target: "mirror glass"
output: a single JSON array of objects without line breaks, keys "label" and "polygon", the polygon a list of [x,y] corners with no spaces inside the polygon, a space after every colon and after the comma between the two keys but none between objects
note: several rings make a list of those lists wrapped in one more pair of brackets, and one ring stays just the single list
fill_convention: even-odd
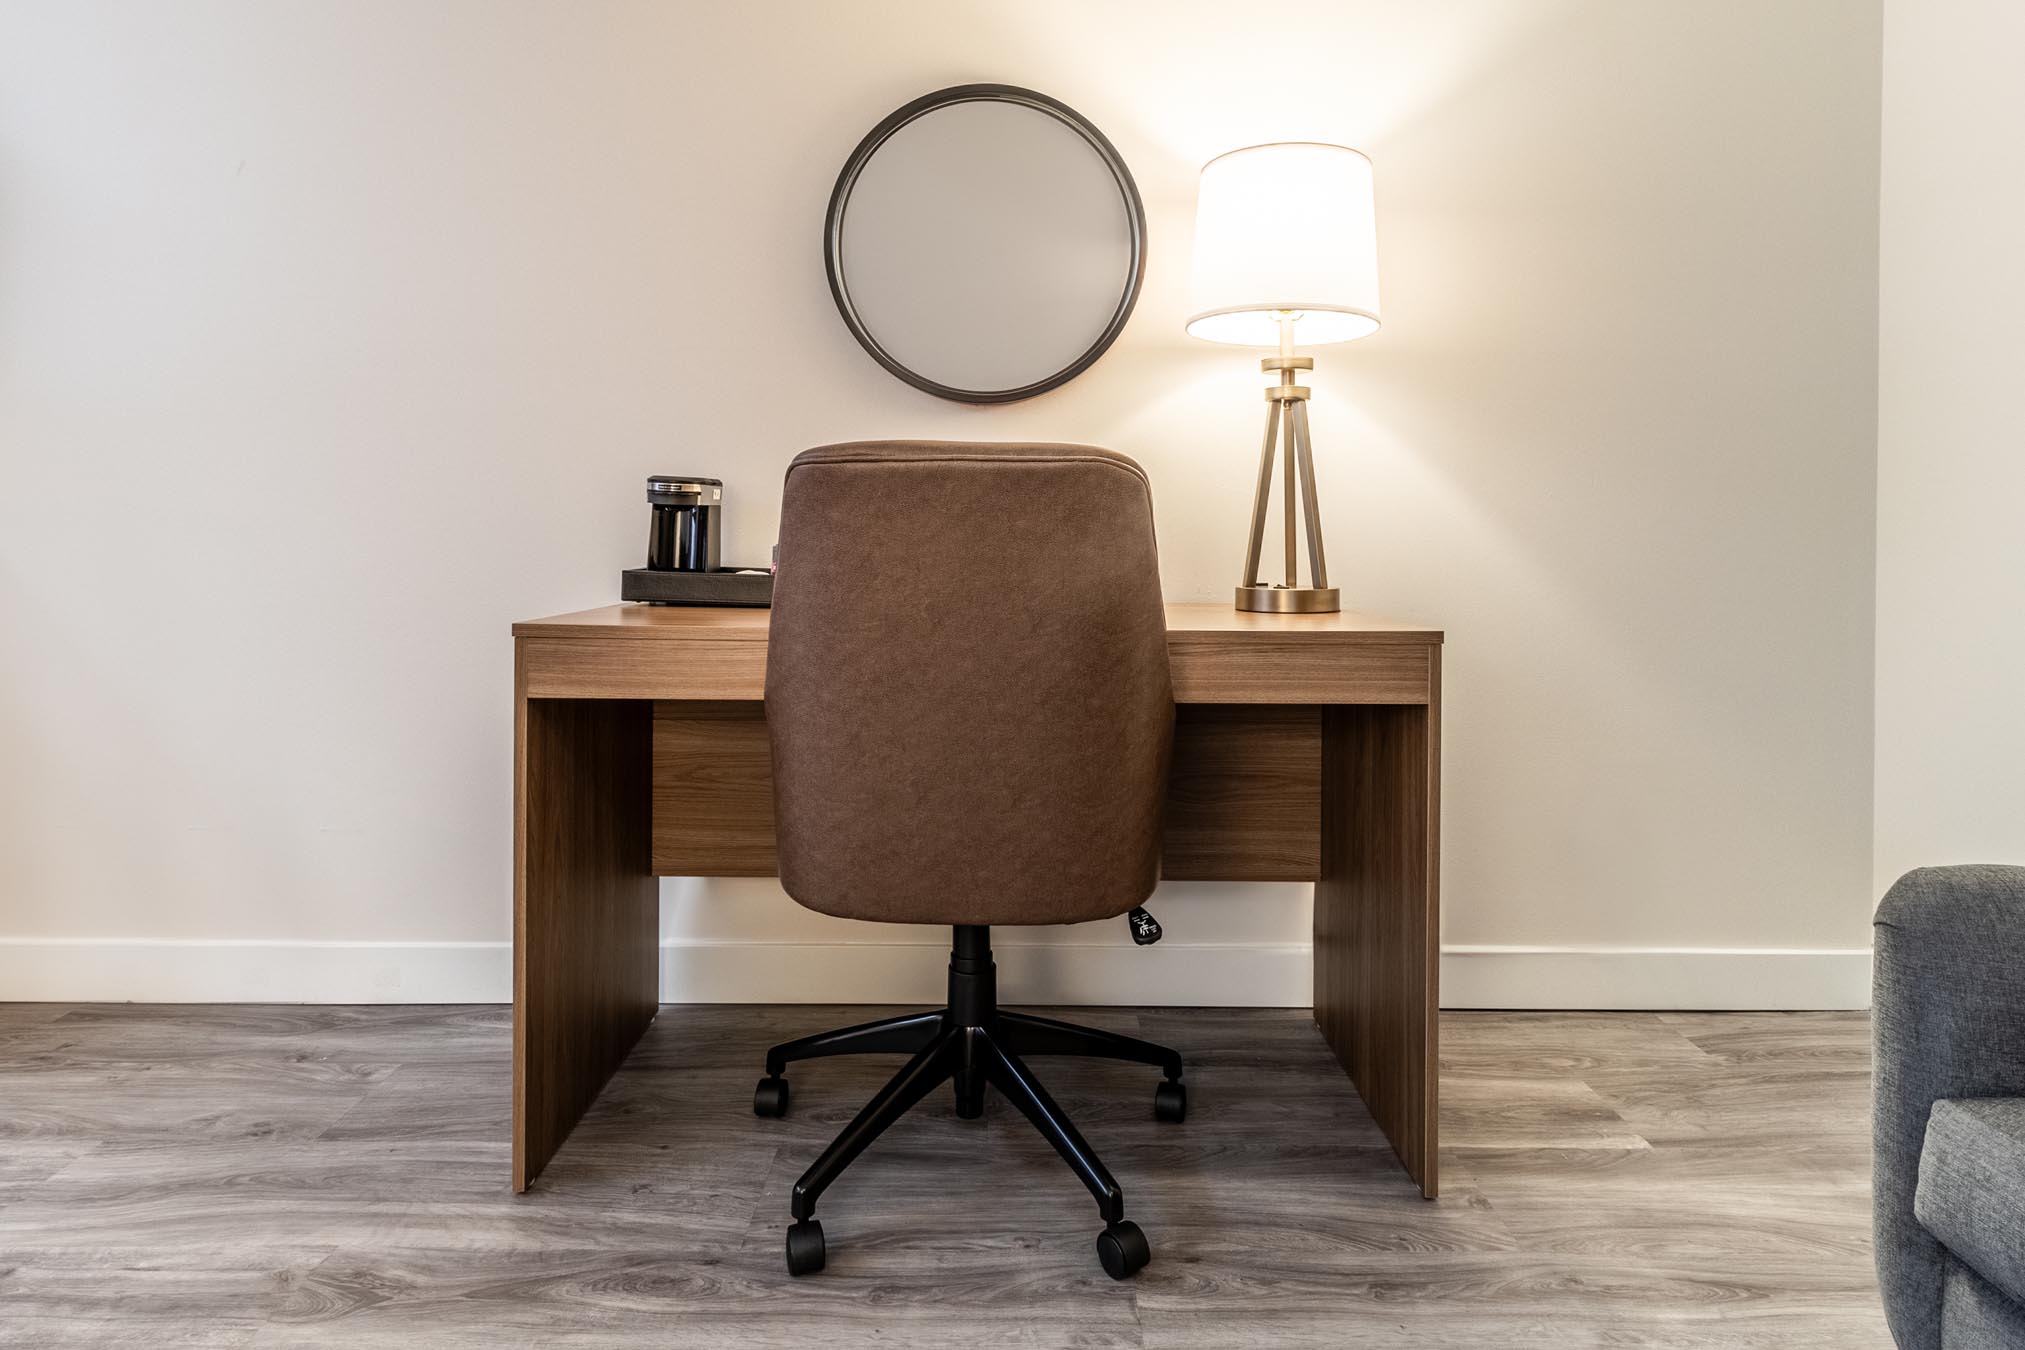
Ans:
[{"label": "mirror glass", "polygon": [[1002,402],[1032,396],[1065,382],[1095,361],[1121,330],[1137,296],[1143,265],[1144,213],[1129,173],[1107,140],[1075,112],[1038,94],[1002,86],[966,86],[928,96],[898,111],[862,142],[840,176],[830,209],[825,245],[831,286],[845,321],[868,351],[902,379],[941,396],[973,402]]}]

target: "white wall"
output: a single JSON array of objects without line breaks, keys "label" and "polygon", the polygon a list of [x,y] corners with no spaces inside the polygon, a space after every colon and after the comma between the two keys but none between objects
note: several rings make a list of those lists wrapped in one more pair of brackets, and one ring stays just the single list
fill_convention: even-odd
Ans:
[{"label": "white wall", "polygon": [[1915,865],[2025,861],[2025,466],[2025,252],[2025,83],[2018,78],[2017,55],[2025,46],[2025,9],[2002,0],[1892,0],[1886,5],[1880,307],[1875,881],[1879,891]]},{"label": "white wall", "polygon": [[[1447,627],[1445,930],[1451,1002],[1806,1004],[1861,998],[1869,888],[1879,15],[1861,3],[1358,3],[1304,10],[1297,41],[1255,6],[1134,3],[909,4],[45,3],[0,9],[0,937],[0,997],[502,997],[508,917],[510,621],[605,602],[642,549],[648,472],[709,472],[728,479],[730,558],[765,558],[784,463],[803,446],[866,435],[1077,439],[1131,452],[1153,475],[1170,594],[1222,600],[1234,577],[1260,407],[1253,357],[1181,334],[1195,170],[1212,153],[1266,138],[1340,139],[1377,161],[1386,329],[1321,355],[1314,412],[1331,558],[1353,604]],[[818,229],[836,169],[864,129],[917,93],[971,79],[1033,85],[1086,112],[1120,146],[1146,196],[1151,244],[1146,293],[1118,346],[1068,388],[1010,409],[943,404],[888,378],[847,336],[824,287]],[[1023,996],[1304,1001],[1307,888],[1174,886],[1159,899],[1168,943],[1132,953],[1120,923],[1053,935],[1010,961]],[[668,883],[670,997],[843,997],[934,977],[933,949],[835,952],[897,935],[801,913],[769,884]]]}]

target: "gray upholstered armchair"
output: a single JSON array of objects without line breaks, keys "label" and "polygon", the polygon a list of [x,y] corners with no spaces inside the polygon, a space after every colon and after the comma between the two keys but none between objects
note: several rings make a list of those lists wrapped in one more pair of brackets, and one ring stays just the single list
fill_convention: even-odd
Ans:
[{"label": "gray upholstered armchair", "polygon": [[1963,866],[1914,870],[1891,888],[1875,915],[1875,1231],[1881,1291],[1891,1330],[1902,1350],[1962,1350],[2025,1346],[2025,867]]}]

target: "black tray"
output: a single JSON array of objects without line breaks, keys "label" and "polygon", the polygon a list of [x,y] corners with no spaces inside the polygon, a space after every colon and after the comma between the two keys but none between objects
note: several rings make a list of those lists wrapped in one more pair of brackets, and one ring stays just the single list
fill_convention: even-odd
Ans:
[{"label": "black tray", "polygon": [[770,607],[773,585],[773,573],[763,570],[720,569],[712,571],[664,571],[630,568],[622,573],[622,600],[671,605],[751,607]]}]

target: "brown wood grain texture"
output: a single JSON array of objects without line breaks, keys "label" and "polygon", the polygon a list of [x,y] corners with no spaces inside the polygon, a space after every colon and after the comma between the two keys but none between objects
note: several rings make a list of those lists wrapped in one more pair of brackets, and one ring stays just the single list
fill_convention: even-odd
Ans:
[{"label": "brown wood grain texture", "polygon": [[[1168,609],[1170,668],[1178,704],[1242,704],[1426,703],[1428,696],[1431,651],[1442,641],[1439,631],[1404,627],[1364,616],[1228,616],[1216,607],[1175,605]],[[764,695],[767,630],[765,611],[676,609],[633,605],[613,607],[515,625],[525,652],[528,694],[533,697],[728,700],[758,700]]]},{"label": "brown wood grain texture", "polygon": [[[1165,817],[1162,874],[1166,879],[1311,881],[1319,877],[1321,714],[1316,708],[1221,706],[1179,708]],[[771,765],[761,703],[664,701],[654,704],[652,871],[667,876],[775,876],[776,872]]]},{"label": "brown wood grain texture", "polygon": [[[1213,604],[1168,606],[1178,725],[1164,845],[1164,875],[1175,880],[1316,880],[1315,1016],[1408,1171],[1430,1197],[1438,1190],[1435,1098],[1440,630],[1352,614],[1321,616],[1242,615]],[[656,875],[764,876],[774,873],[770,767],[763,716],[767,612],[614,606],[516,625],[516,988],[513,1174],[516,1189],[533,1180],[652,1018],[656,995]]]},{"label": "brown wood grain texture", "polygon": [[658,1006],[658,883],[649,869],[650,704],[639,701],[533,699],[517,697],[515,771],[515,1003],[512,1099],[512,1182],[523,1191],[551,1157],[652,1019]]},{"label": "brown wood grain texture", "polygon": [[1429,1199],[1439,1194],[1438,1113],[1437,1109],[1439,924],[1438,873],[1439,759],[1437,663],[1435,701],[1423,706],[1332,707],[1323,712],[1322,815],[1322,876],[1316,887],[1314,910],[1314,1008],[1317,1022],[1408,1172]]}]

